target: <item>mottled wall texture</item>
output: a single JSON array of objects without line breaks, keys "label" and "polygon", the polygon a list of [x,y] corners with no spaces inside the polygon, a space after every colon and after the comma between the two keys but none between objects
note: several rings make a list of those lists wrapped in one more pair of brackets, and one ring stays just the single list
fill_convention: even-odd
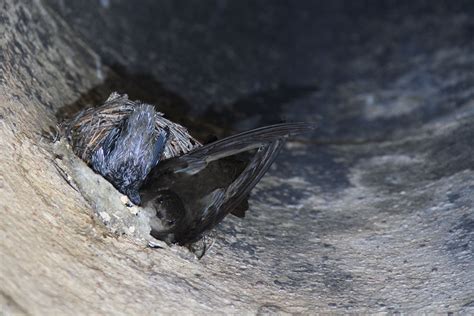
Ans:
[{"label": "mottled wall texture", "polygon": [[[348,312],[445,312],[474,313],[474,5],[473,1],[130,1],[2,0],[0,10],[0,314],[65,315],[89,314],[144,315],[183,312],[241,314]],[[156,105],[171,118],[187,126],[200,140],[279,121],[318,121],[320,127],[311,134],[291,141],[251,196],[250,211],[244,220],[229,216],[215,231],[213,246],[200,261],[180,247],[152,249],[128,237],[114,235],[93,215],[96,205],[67,183],[67,177],[57,169],[48,132],[63,118],[84,106],[101,102],[114,90]]]}]

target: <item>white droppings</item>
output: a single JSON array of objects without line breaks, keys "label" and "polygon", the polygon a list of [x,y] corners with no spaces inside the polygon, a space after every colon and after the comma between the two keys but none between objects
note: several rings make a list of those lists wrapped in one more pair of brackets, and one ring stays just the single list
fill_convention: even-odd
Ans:
[{"label": "white droppings", "polygon": [[104,212],[100,212],[99,214],[103,221],[106,223],[110,222],[111,217],[110,216],[108,213]]},{"label": "white droppings", "polygon": [[132,213],[133,215],[137,215],[139,213],[139,209],[138,207],[134,205],[134,206],[128,208],[131,214]]},{"label": "white droppings", "polygon": [[123,195],[120,197],[120,202],[121,200],[122,204],[126,205],[130,203],[130,201],[128,197],[129,196]]}]

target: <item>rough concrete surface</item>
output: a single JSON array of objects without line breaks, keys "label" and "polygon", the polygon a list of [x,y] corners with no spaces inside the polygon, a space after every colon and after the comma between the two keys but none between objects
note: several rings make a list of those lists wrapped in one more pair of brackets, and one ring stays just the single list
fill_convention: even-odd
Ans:
[{"label": "rough concrete surface", "polygon": [[[472,1],[330,1],[205,1],[117,1],[5,0],[0,3],[0,312],[5,315],[112,314],[116,315],[189,313],[252,314],[375,313],[428,312],[474,314],[474,7]],[[94,215],[94,202],[88,201],[66,181],[54,162],[57,158],[47,134],[59,119],[88,104],[102,101],[114,90],[154,104],[202,138],[286,120],[319,121],[320,128],[311,135],[290,141],[272,169],[257,187],[250,200],[250,211],[245,219],[229,217],[216,229],[214,245],[200,261],[179,247],[151,249],[125,235],[112,234]]]}]

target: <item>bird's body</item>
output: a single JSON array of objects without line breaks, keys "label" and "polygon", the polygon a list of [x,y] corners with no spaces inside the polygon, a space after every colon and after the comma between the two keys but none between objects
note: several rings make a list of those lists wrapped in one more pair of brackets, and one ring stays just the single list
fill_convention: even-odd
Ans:
[{"label": "bird's body", "polygon": [[113,128],[99,145],[92,153],[90,164],[93,169],[102,175],[109,181],[114,184],[119,191],[127,195],[133,203],[137,205],[141,203],[140,197],[138,191],[142,185],[144,180],[153,167],[155,167],[159,161],[169,135],[169,127],[158,131],[155,127],[154,108],[148,105],[140,105],[118,126]]},{"label": "bird's body", "polygon": [[198,240],[230,213],[242,217],[248,206],[247,199],[251,191],[273,163],[287,138],[307,131],[313,128],[313,124],[301,123],[284,123],[260,128],[228,137],[203,146],[189,134],[185,128],[166,119],[151,106],[129,101],[126,95],[122,96],[113,93],[103,106],[82,112],[63,124],[63,131],[71,144],[75,153],[109,181],[121,192],[129,196],[131,202],[156,209],[156,217],[150,221],[152,236],[166,242],[187,245]]},{"label": "bird's body", "polygon": [[[121,95],[114,92],[109,97],[103,105],[83,110],[70,119],[61,124],[61,129],[63,134],[72,146],[75,154],[89,164],[90,164],[93,154],[111,131],[125,123],[133,112],[137,110],[144,103],[129,100],[127,95]],[[158,133],[167,128],[169,129],[169,136],[162,153],[161,158],[163,160],[184,154],[201,145],[202,144],[189,134],[186,128],[165,118],[162,113],[155,111],[153,106],[148,106],[153,108],[154,115],[155,129]]]},{"label": "bird's body", "polygon": [[130,101],[127,95],[112,93],[102,106],[95,108],[88,108],[62,124],[61,128],[76,154],[116,187],[120,192],[128,196],[133,203],[139,205],[141,202],[138,191],[148,173],[162,159],[167,159],[184,154],[197,147],[202,145],[190,135],[184,127],[163,117],[162,113],[156,112],[153,106],[139,102]]}]

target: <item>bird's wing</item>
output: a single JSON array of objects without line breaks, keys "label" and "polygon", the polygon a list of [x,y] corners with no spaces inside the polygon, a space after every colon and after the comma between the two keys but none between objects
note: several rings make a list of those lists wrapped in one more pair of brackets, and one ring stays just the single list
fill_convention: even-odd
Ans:
[{"label": "bird's wing", "polygon": [[260,180],[268,170],[278,155],[284,143],[284,139],[278,139],[261,146],[257,151],[250,162],[241,174],[225,189],[217,189],[203,198],[200,202],[201,208],[197,209],[192,212],[193,220],[189,222],[188,226],[181,229],[175,233],[175,237],[179,243],[183,244],[194,241],[199,238],[201,234],[211,229],[221,221],[227,215],[242,203],[248,196],[250,192]]},{"label": "bird's wing", "polygon": [[278,155],[284,143],[284,139],[279,139],[273,141],[270,143],[259,148],[255,155],[248,165],[235,181],[230,184],[226,191],[226,200],[222,206],[229,212],[238,206],[250,193],[250,192],[265,174],[273,163]]},{"label": "bird's wing", "polygon": [[235,154],[260,147],[262,145],[279,138],[293,136],[307,132],[315,128],[315,125],[310,123],[281,123],[255,129],[224,138],[197,149],[190,153],[189,157],[196,160],[201,159],[210,162],[219,158]]},{"label": "bird's wing", "polygon": [[247,151],[258,148],[275,140],[289,137],[305,133],[316,128],[313,123],[282,123],[259,128],[233,135],[206,145],[195,149],[187,154],[168,161],[162,170],[177,172],[184,172],[190,174],[195,174],[207,166],[207,164],[218,159],[234,155]]},{"label": "bird's wing", "polygon": [[[151,173],[144,188],[144,195],[153,198],[152,187],[165,188],[175,191],[181,198],[187,202],[187,220],[174,231],[176,242],[182,244],[195,241],[206,231],[211,229],[243,202],[250,192],[267,171],[277,156],[287,137],[297,135],[314,129],[314,125],[306,123],[284,123],[256,129],[228,137],[196,149],[185,155],[161,162]],[[244,170],[229,184],[224,187],[218,187],[203,196],[196,196],[190,202],[190,198],[182,192],[189,192],[189,188],[200,188],[202,179],[198,176],[211,162],[247,151],[258,149]]]},{"label": "bird's wing", "polygon": [[91,158],[91,167],[97,172],[104,176],[104,175],[108,173],[109,164],[108,160],[110,153],[114,150],[115,143],[118,138],[120,134],[121,128],[113,128],[107,136],[103,140],[99,145],[97,149],[92,153]]}]

